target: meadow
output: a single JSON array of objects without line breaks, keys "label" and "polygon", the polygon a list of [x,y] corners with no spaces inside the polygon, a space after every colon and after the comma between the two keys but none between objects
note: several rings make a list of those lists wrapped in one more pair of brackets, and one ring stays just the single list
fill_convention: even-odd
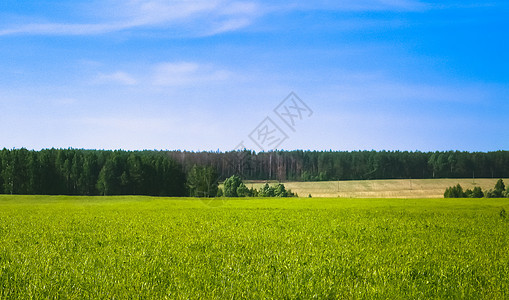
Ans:
[{"label": "meadow", "polygon": [[325,298],[416,299],[439,298],[509,299],[509,217],[504,212],[509,210],[509,199],[354,199],[334,198],[238,199],[210,199],[135,197],[16,196],[2,195],[0,199],[0,299],[113,299],[136,298],[158,299],[289,298],[295,299]]},{"label": "meadow", "polygon": [[[285,187],[290,189],[302,197],[306,197],[310,194],[314,197],[335,197],[358,198],[443,198],[446,188],[459,184],[466,189],[472,189],[475,187],[480,187],[485,191],[493,188],[499,178],[479,178],[473,179],[399,179],[377,180],[326,181],[304,182],[284,182]],[[246,181],[246,186],[258,189],[266,182],[263,181]],[[276,184],[278,181],[272,181],[271,184]],[[505,182],[509,182],[509,179],[504,179]]]}]

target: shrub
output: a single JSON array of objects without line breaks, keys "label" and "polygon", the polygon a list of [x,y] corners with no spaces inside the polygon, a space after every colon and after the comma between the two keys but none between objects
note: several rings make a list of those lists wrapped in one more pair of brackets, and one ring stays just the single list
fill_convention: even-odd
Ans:
[{"label": "shrub", "polygon": [[243,184],[241,178],[235,175],[230,176],[232,177],[227,178],[224,182],[223,187],[224,185],[224,195],[227,197],[238,197],[237,191],[241,184]]},{"label": "shrub", "polygon": [[505,185],[502,179],[499,179],[496,184],[495,186],[495,190],[500,192],[501,196],[505,190]]},{"label": "shrub", "polygon": [[466,195],[462,188],[460,184],[457,185],[452,187],[447,188],[444,194],[444,198],[462,198],[466,197]]},{"label": "shrub", "polygon": [[275,186],[271,186],[267,183],[258,190],[253,188],[248,188],[242,181],[239,176],[234,175],[224,181],[224,190],[218,190],[218,197],[224,196],[227,197],[294,197],[298,196],[290,190],[286,190],[285,186],[283,184],[279,184]]},{"label": "shrub", "polygon": [[237,189],[237,191],[236,192],[238,197],[247,197],[251,196],[250,194],[250,190],[248,189],[244,183],[241,183]]},{"label": "shrub", "polygon": [[492,189],[490,189],[486,191],[485,194],[485,198],[496,198],[496,192]]},{"label": "shrub", "polygon": [[467,189],[465,192],[465,197],[470,198],[483,198],[484,196],[484,194],[481,187],[474,187],[473,190]]},{"label": "shrub", "polygon": [[485,193],[485,197],[488,198],[497,198],[508,197],[504,182],[503,181],[502,179],[499,179],[496,184],[494,190],[491,190],[491,189]]},{"label": "shrub", "polygon": [[258,191],[252,187],[249,189],[250,196],[253,197],[258,197]]},{"label": "shrub", "polygon": [[275,194],[274,187],[269,186],[267,183],[262,187],[260,189],[258,195],[261,197],[274,197]]}]

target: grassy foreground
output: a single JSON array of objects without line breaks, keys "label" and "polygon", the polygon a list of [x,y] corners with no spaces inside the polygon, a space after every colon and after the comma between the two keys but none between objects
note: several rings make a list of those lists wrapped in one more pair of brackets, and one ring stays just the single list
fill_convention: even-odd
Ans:
[{"label": "grassy foreground", "polygon": [[183,299],[238,298],[437,298],[508,299],[509,292],[509,218],[501,217],[501,209],[509,210],[509,199],[257,199],[213,200],[137,197],[61,197],[39,196],[0,196],[0,299],[75,298],[179,298]]}]

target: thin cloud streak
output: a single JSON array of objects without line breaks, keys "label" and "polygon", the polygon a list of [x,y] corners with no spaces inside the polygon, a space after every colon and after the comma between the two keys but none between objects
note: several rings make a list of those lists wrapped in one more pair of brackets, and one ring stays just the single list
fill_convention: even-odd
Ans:
[{"label": "thin cloud streak", "polygon": [[314,10],[344,11],[349,12],[376,11],[421,11],[433,8],[431,5],[415,0],[367,0],[345,1],[316,0],[318,1],[310,1],[306,2],[300,1],[272,1],[269,6],[274,10],[282,10],[286,11],[299,10],[303,10],[307,11]]},{"label": "thin cloud streak", "polygon": [[238,30],[252,25],[257,18],[268,14],[282,12],[319,10],[360,12],[365,11],[425,11],[431,9],[446,9],[452,7],[441,4],[430,4],[415,0],[374,0],[340,1],[319,0],[311,2],[293,1],[273,1],[268,4],[257,1],[203,0],[187,1],[141,0],[94,2],[88,5],[90,11],[102,11],[93,15],[93,19],[110,20],[105,22],[95,21],[80,24],[72,23],[61,23],[53,22],[20,24],[12,25],[0,30],[0,36],[17,35],[99,35],[133,29],[158,28],[184,31],[187,36],[210,36]]},{"label": "thin cloud streak", "polygon": [[137,84],[137,80],[133,78],[130,74],[123,72],[119,71],[114,73],[108,74],[99,74],[96,79],[95,82],[99,84],[105,84],[114,83],[124,85],[133,85]]},{"label": "thin cloud streak", "polygon": [[36,35],[91,35],[107,33],[126,29],[132,27],[128,24],[124,24],[120,23],[116,24],[71,24],[49,23],[44,24],[30,24],[8,29],[0,30],[0,36],[23,34]]},{"label": "thin cloud streak", "polygon": [[217,82],[226,80],[231,77],[231,72],[206,65],[202,65],[192,62],[171,62],[167,63],[158,64],[154,69],[153,84],[160,86],[178,86],[189,85],[198,83]]},{"label": "thin cloud streak", "polygon": [[[260,15],[259,6],[253,2],[209,1],[171,1],[154,0],[150,1],[131,1],[127,2],[113,1],[94,11],[106,11],[94,17],[112,19],[108,22],[93,22],[79,24],[50,22],[44,23],[33,23],[9,26],[11,28],[0,29],[0,36],[13,35],[99,35],[131,29],[148,27],[157,28],[178,29],[182,27],[197,27],[190,31],[195,35],[211,35],[240,29],[249,25]],[[206,30],[200,29],[205,26]]]},{"label": "thin cloud streak", "polygon": [[[266,4],[259,1],[203,0],[186,1],[178,0],[165,1],[161,0],[135,0],[125,1],[111,0],[84,5],[90,11],[102,13],[93,13],[92,21],[83,23],[61,23],[57,22],[14,24],[0,30],[0,36],[17,35],[68,35],[73,36],[105,34],[133,29],[158,28],[184,31],[187,36],[211,36],[227,32],[236,31],[251,25],[260,17],[273,13],[318,10],[351,12],[374,11],[389,11],[398,12],[411,11],[415,12],[433,9],[446,9],[454,7],[471,8],[491,6],[487,4],[432,4],[414,0],[371,0],[341,1],[319,0],[310,2],[298,1],[272,1]],[[111,20],[109,21],[93,21],[95,20]]]},{"label": "thin cloud streak", "polygon": [[139,66],[137,72],[128,72],[120,70],[112,71],[100,72],[89,81],[92,85],[106,85],[137,86],[143,88],[158,87],[184,87],[195,86],[211,83],[217,83],[224,82],[233,78],[234,72],[211,64],[201,63],[190,61],[176,61],[174,62],[163,62],[151,65]]}]

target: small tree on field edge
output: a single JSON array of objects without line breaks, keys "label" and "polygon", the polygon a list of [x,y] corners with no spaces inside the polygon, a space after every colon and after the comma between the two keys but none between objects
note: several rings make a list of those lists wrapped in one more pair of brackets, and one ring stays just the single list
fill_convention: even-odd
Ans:
[{"label": "small tree on field edge", "polygon": [[[223,184],[224,191],[224,196],[227,197],[237,197],[239,196],[237,192],[239,187],[243,184],[241,178],[235,175],[232,175],[232,176],[226,179]],[[240,191],[243,191],[242,187]]]},{"label": "small tree on field edge", "polygon": [[462,198],[466,197],[466,195],[462,188],[460,184],[457,185],[452,187],[447,188],[444,194],[444,198]]}]

